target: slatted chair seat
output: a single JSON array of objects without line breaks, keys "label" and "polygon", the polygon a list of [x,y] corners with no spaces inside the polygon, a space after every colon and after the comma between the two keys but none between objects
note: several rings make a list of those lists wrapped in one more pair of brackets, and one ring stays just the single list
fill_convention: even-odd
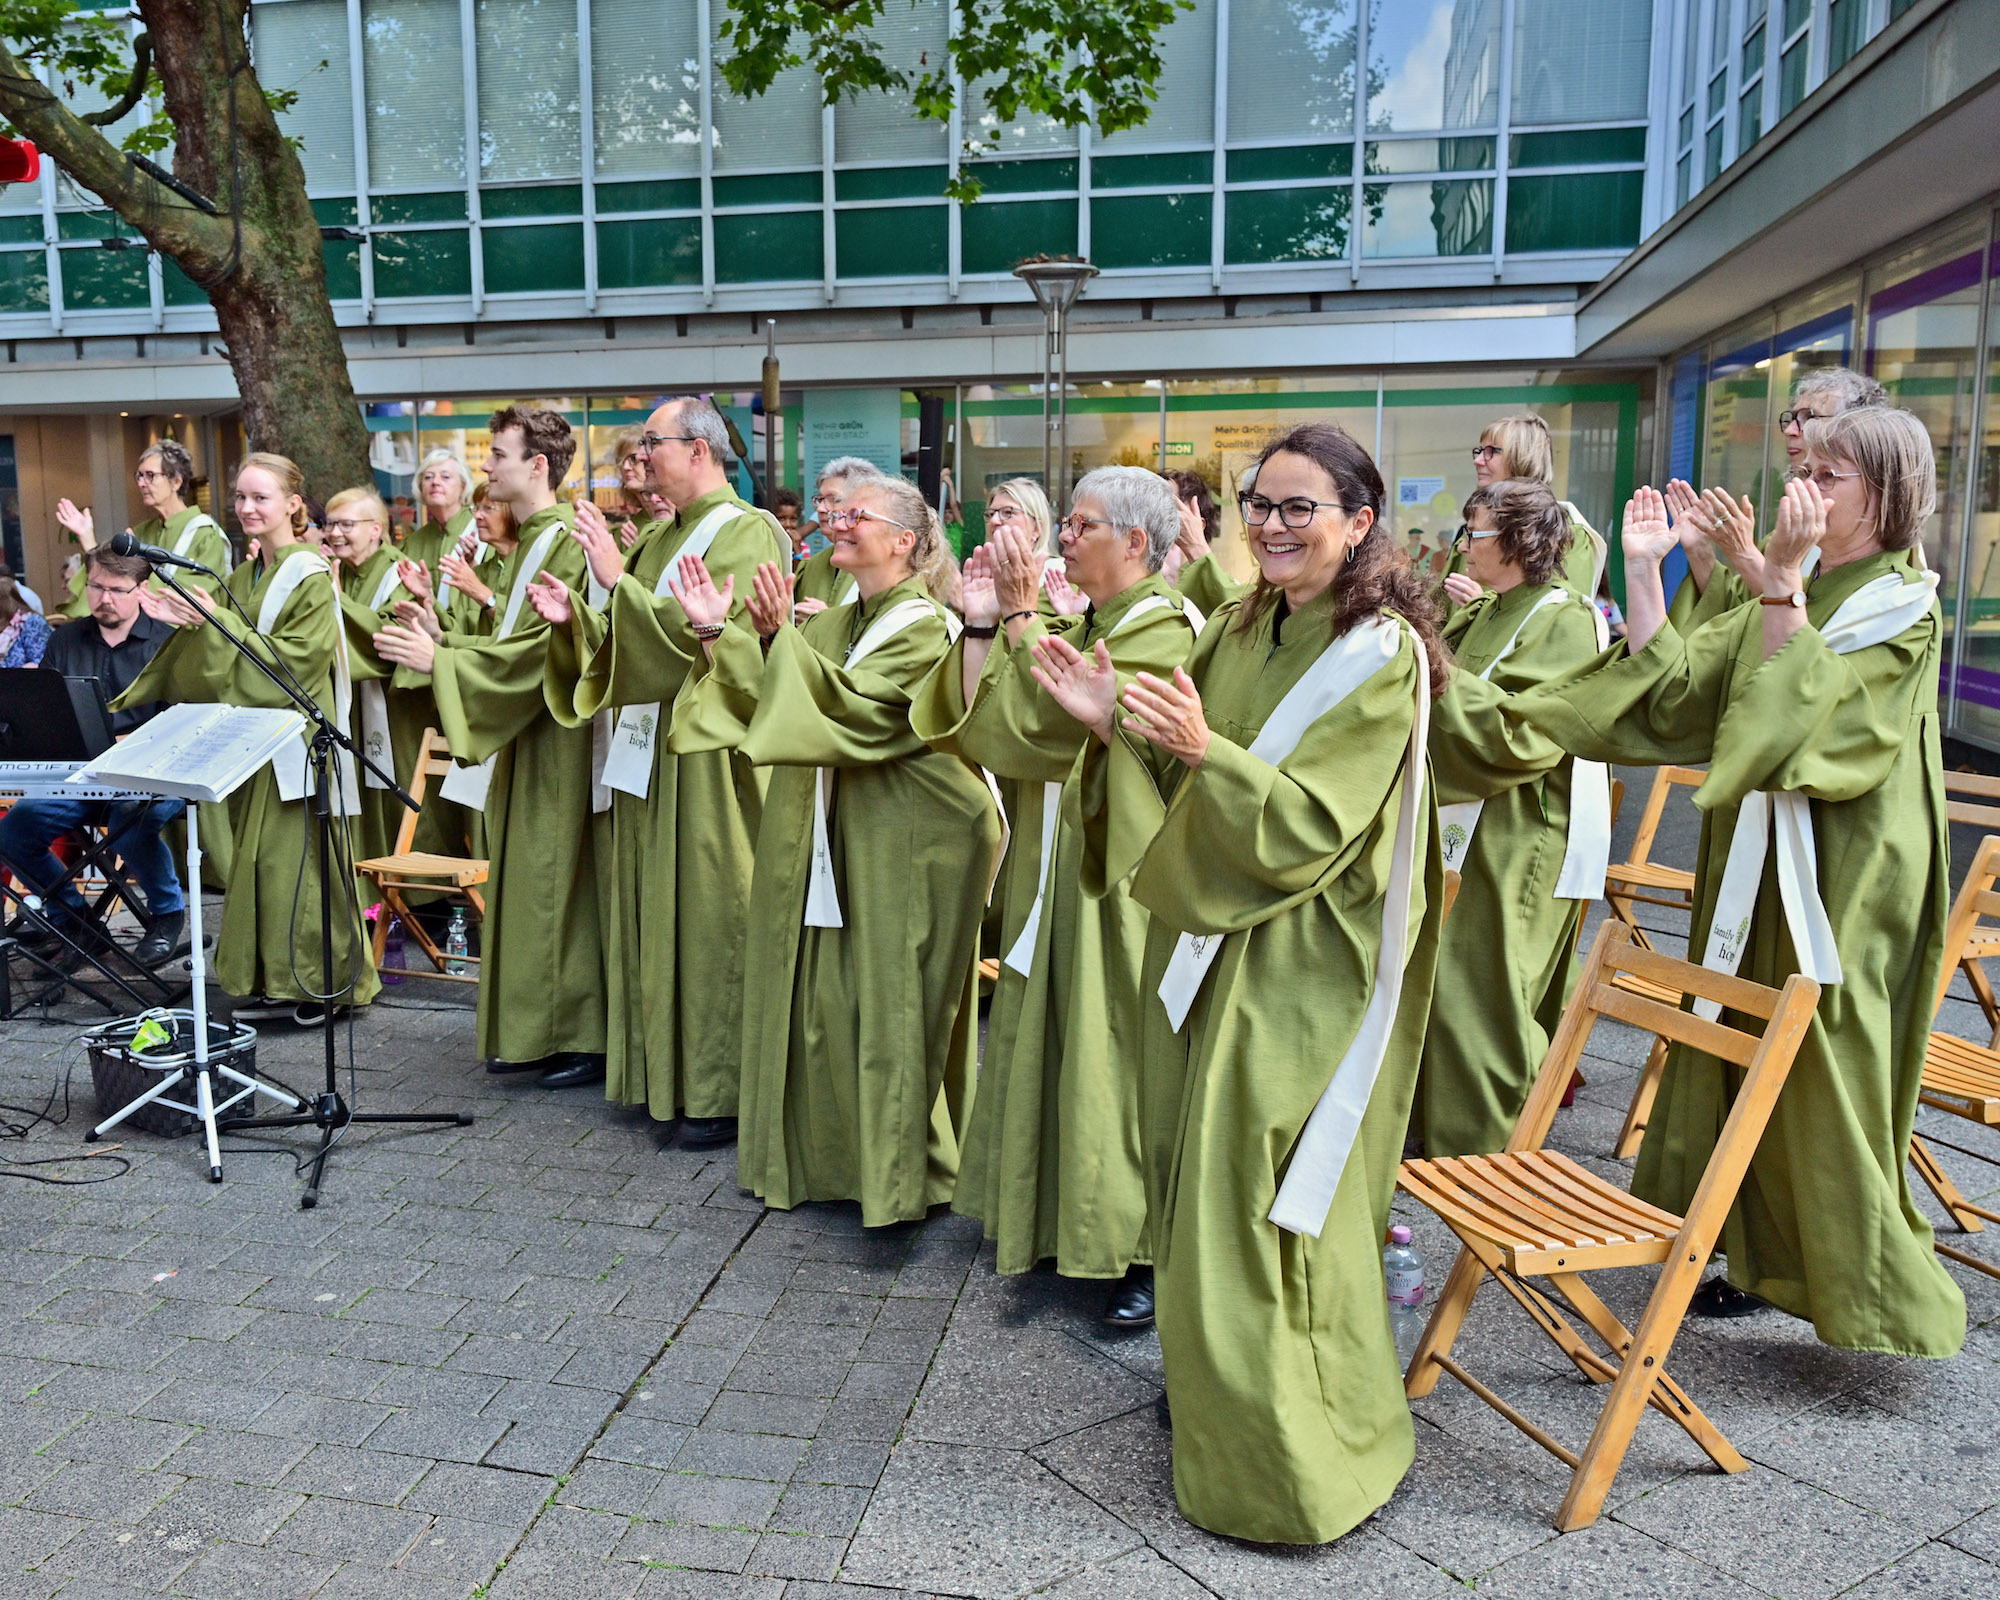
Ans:
[{"label": "slatted chair seat", "polygon": [[1627,863],[1610,867],[1607,871],[1607,884],[1618,886],[1672,890],[1684,896],[1692,896],[1694,874],[1690,871],[1661,864],[1643,863]]},{"label": "slatted chair seat", "polygon": [[[1948,820],[1987,828],[2000,827],[2000,786],[2000,778],[1974,773],[1946,771],[1943,775]],[[1984,960],[2000,955],[2000,937],[1992,930],[1975,929],[1961,954],[1944,968],[1948,975],[1955,967],[1963,972],[1988,1024],[1993,1044],[2000,1049],[2000,1002],[1984,969]]]},{"label": "slatted chair seat", "polygon": [[[355,871],[371,882],[383,905],[374,932],[373,953],[378,968],[382,962],[391,925],[400,923],[435,969],[406,968],[406,976],[465,983],[478,982],[476,975],[449,970],[452,965],[463,964],[477,969],[480,956],[447,956],[405,901],[404,890],[418,890],[464,901],[483,919],[485,908],[481,887],[488,881],[489,863],[479,858],[451,856],[411,850],[420,812],[405,809],[391,854],[356,862]],[[446,776],[452,765],[448,742],[434,729],[426,728],[410,784],[410,795],[421,808],[431,779]]]},{"label": "slatted chair seat", "polygon": [[[428,888],[444,882],[459,888],[486,883],[488,876],[488,863],[472,858],[462,858],[422,852],[409,852],[368,859],[356,863],[356,870],[372,876],[378,874],[398,882],[402,886]],[[402,884],[405,878],[413,881]]]},{"label": "slatted chair seat", "polygon": [[1930,1037],[1919,1095],[1925,1104],[1991,1127],[2000,1125],[2000,1053],[1954,1036],[1934,1033]]},{"label": "slatted chair seat", "polygon": [[[1750,1466],[1666,1372],[1666,1359],[1817,1004],[1819,985],[1795,974],[1781,991],[1640,949],[1626,923],[1604,921],[1504,1153],[1404,1161],[1397,1186],[1438,1214],[1463,1245],[1406,1372],[1406,1395],[1421,1399],[1447,1373],[1572,1469],[1570,1484],[1554,1519],[1557,1529],[1571,1531],[1596,1521],[1644,1409],[1649,1405],[1677,1423],[1724,1472],[1745,1472]],[[1595,1022],[1614,1017],[1696,1046],[1744,1069],[1740,1086],[1685,1218],[1648,1204],[1544,1144],[1563,1093]],[[1591,1383],[1609,1386],[1591,1439],[1580,1453],[1560,1443],[1466,1369],[1451,1354],[1479,1287],[1490,1275]],[[1627,1328],[1585,1282],[1590,1271],[1649,1266],[1659,1271],[1636,1330]],[[1618,987],[1622,976],[1638,978],[1680,1000],[1686,994],[1717,1001],[1732,1015],[1762,1019],[1761,1032],[1748,1032]],[[1546,1279],[1553,1296],[1529,1280]]]}]

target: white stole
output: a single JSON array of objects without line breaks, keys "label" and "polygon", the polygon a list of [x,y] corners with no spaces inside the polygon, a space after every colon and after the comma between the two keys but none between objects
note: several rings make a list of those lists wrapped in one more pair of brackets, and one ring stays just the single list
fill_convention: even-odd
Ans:
[{"label": "white stole", "polygon": [[[341,596],[329,562],[317,551],[302,545],[293,547],[274,570],[259,605],[257,632],[266,636],[274,632],[292,595],[309,579],[324,574],[331,584],[337,613]],[[312,731],[309,726],[299,739],[282,747],[270,762],[281,800],[291,802],[307,798],[313,792],[308,760]],[[349,727],[352,708],[352,680],[343,627],[337,622],[333,665],[334,703],[332,721],[344,731]],[[333,813],[345,816],[359,815],[360,802],[353,758],[346,750],[335,748],[332,778],[335,788]]]},{"label": "white stole", "polygon": [[[495,628],[494,638],[503,639],[510,635],[519,617],[530,584],[541,568],[557,539],[568,532],[568,525],[558,518],[540,533],[533,544],[527,548],[515,573],[505,608]],[[496,756],[490,755],[474,766],[454,764],[439,786],[439,793],[445,798],[475,810],[484,810],[488,799]]]},{"label": "white stole", "polygon": [[[1044,783],[1041,825],[1041,851],[1035,896],[1019,935],[1004,957],[1005,965],[1025,976],[1031,974],[1045,897],[1053,875],[1057,821],[1064,782]],[[1114,636],[1139,618],[1160,609],[1173,607],[1173,599],[1164,594],[1154,594],[1135,603],[1107,633],[1106,638]],[[1183,602],[1182,611],[1195,613],[1189,618],[1198,637],[1200,629],[1199,613]]]},{"label": "white stole", "polygon": [[[1745,950],[1771,839],[1775,833],[1779,895],[1801,973],[1824,985],[1843,982],[1842,969],[1829,920],[1818,890],[1815,840],[1809,798],[1796,791],[1756,791],[1740,803],[1701,964],[1708,969],[1734,975]],[[1933,606],[1939,576],[1927,571],[1908,584],[1893,571],[1867,583],[1850,595],[1819,631],[1829,649],[1843,655],[1889,641],[1917,623]],[[1704,999],[1696,1001],[1695,1014],[1712,1021],[1720,1015],[1720,1003]]]},{"label": "white stole", "polygon": [[[602,769],[602,784],[644,801],[648,796],[653,764],[654,741],[659,730],[661,702],[619,707],[613,717]],[[728,500],[710,509],[666,564],[652,589],[655,598],[681,594],[679,563],[685,556],[705,557],[723,527],[749,510],[736,501]]]},{"label": "white stole", "polygon": [[[456,548],[457,541],[455,540],[440,553],[438,578],[435,601],[436,608],[440,613],[447,609],[451,595],[451,582],[444,574],[442,566],[443,556]],[[475,543],[468,563],[476,567],[490,556],[490,547],[487,542],[475,536]]]},{"label": "white stole", "polygon": [[173,546],[173,554],[186,558],[197,534],[204,529],[214,529],[219,535],[221,531],[207,514],[197,514],[189,519],[177,537]]},{"label": "white stole", "polygon": [[[830,851],[828,807],[839,769],[817,768],[815,780],[810,875],[802,925],[810,927],[843,928],[844,923]],[[896,604],[878,617],[848,651],[843,664],[851,669],[906,628],[925,617],[939,616],[940,608],[929,598],[914,596]]]},{"label": "white stole", "polygon": [[[367,679],[357,684],[363,753],[373,765],[391,771],[393,756],[383,680]],[[399,582],[396,563],[391,560],[366,608],[379,612]],[[391,785],[368,765],[361,768],[361,781],[366,788],[386,791]]]}]

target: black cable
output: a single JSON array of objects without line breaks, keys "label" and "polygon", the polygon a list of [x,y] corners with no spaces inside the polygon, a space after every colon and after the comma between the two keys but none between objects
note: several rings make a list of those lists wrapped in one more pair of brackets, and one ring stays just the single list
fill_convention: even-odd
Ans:
[{"label": "black cable", "polygon": [[1978,1152],[1937,1137],[1931,1134],[1919,1132],[1916,1136],[1922,1139],[1926,1145],[1935,1145],[1975,1159],[1989,1165],[2000,1166],[2000,1158]]}]

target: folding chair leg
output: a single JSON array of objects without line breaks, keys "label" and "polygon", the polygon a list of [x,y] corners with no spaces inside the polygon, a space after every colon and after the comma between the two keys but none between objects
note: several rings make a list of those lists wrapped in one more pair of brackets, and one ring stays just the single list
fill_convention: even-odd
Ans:
[{"label": "folding chair leg", "polygon": [[1996,996],[1980,959],[1965,955],[1959,964],[1995,1038],[2000,1040],[2000,1001]]},{"label": "folding chair leg", "polygon": [[1922,1179],[1964,1233],[1982,1232],[1984,1225],[1980,1218],[1980,1208],[1974,1207],[1962,1194],[1920,1137],[1913,1134],[1908,1158]]},{"label": "folding chair leg", "polygon": [[1631,1159],[1637,1154],[1650,1118],[1668,1054],[1667,1040],[1656,1037],[1637,1084],[1613,1153],[1619,1159]]},{"label": "folding chair leg", "polygon": [[372,941],[373,962],[379,972],[382,968],[390,926],[395,914],[386,897],[379,904]]},{"label": "folding chair leg", "polygon": [[1406,1371],[1406,1398],[1420,1398],[1432,1393],[1443,1369],[1433,1357],[1450,1354],[1486,1268],[1469,1248],[1461,1249]]}]

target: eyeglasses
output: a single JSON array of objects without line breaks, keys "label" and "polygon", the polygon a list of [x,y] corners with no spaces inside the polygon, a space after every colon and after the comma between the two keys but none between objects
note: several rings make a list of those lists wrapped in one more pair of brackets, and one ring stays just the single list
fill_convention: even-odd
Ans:
[{"label": "eyeglasses", "polygon": [[1074,514],[1065,518],[1058,524],[1059,532],[1073,539],[1081,538],[1086,530],[1093,526],[1114,527],[1113,523],[1107,519],[1085,517]]},{"label": "eyeglasses", "polygon": [[1008,522],[1021,518],[1024,514],[1019,507],[1009,504],[1007,505],[989,505],[985,513],[987,523]]},{"label": "eyeglasses", "polygon": [[142,486],[155,482],[167,481],[167,474],[160,472],[141,469],[135,472],[135,481]]},{"label": "eyeglasses", "polygon": [[136,593],[136,587],[113,587],[94,581],[87,581],[85,587],[87,592],[109,598],[128,596]]},{"label": "eyeglasses", "polygon": [[621,468],[632,465],[642,459],[642,451],[634,449],[621,457],[619,463]]},{"label": "eyeglasses", "polygon": [[649,455],[661,445],[668,442],[694,442],[694,436],[662,436],[649,434],[643,434],[639,443],[638,455]]},{"label": "eyeglasses", "polygon": [[1780,412],[1778,418],[1781,430],[1797,424],[1802,428],[1805,423],[1812,420],[1820,419],[1822,415],[1809,409],[1797,408]]},{"label": "eyeglasses", "polygon": [[1474,530],[1462,523],[1453,539],[1454,544],[1480,539],[1494,538],[1498,536],[1500,530]]},{"label": "eyeglasses", "polygon": [[1482,443],[1471,451],[1471,457],[1476,464],[1489,457],[1503,455],[1502,447]]},{"label": "eyeglasses", "polygon": [[1283,527],[1298,530],[1311,526],[1319,509],[1343,511],[1345,507],[1337,502],[1316,502],[1304,497],[1289,498],[1279,503],[1254,493],[1245,493],[1238,496],[1239,510],[1246,524],[1253,527],[1265,527],[1272,512],[1277,510]]},{"label": "eyeglasses", "polygon": [[1823,491],[1831,492],[1836,482],[1845,479],[1858,479],[1863,475],[1857,471],[1842,473],[1823,467],[1811,469],[1800,467],[1791,475],[1800,481],[1809,482]]},{"label": "eyeglasses", "polygon": [[852,527],[865,520],[879,523],[895,531],[903,531],[902,525],[891,519],[859,507],[849,507],[832,511],[826,519],[831,526]]},{"label": "eyeglasses", "polygon": [[326,531],[350,534],[361,527],[377,525],[377,520],[373,518],[355,520],[341,519],[330,520],[325,525]]}]

